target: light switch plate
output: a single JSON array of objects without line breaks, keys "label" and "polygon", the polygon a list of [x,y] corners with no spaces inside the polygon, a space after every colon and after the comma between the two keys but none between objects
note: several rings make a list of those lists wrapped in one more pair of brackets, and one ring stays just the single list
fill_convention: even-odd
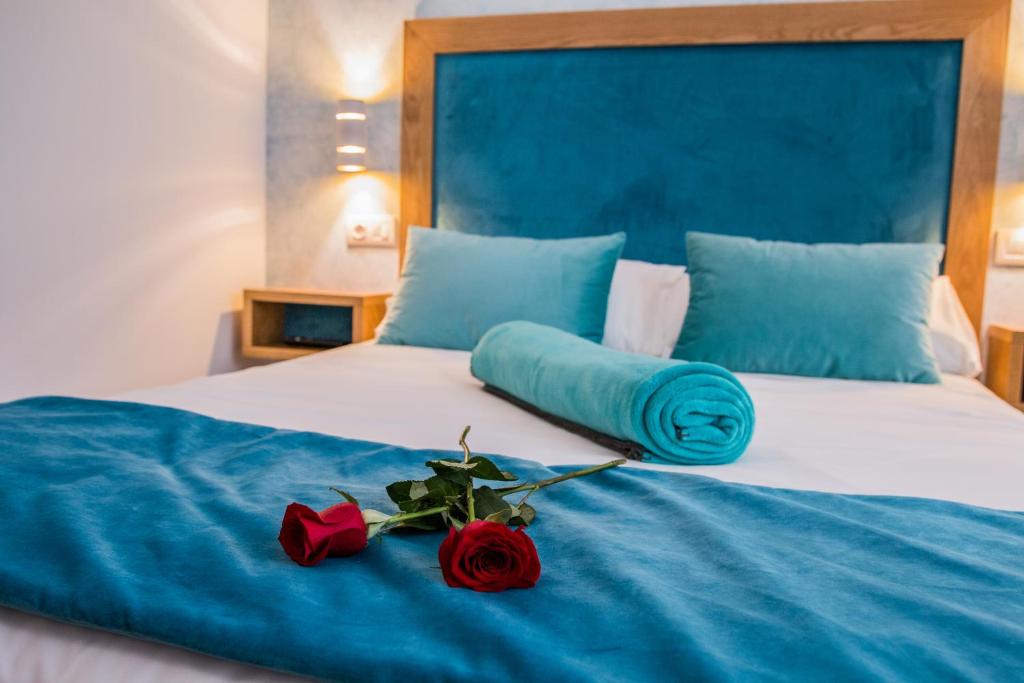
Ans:
[{"label": "light switch plate", "polygon": [[344,217],[347,246],[352,247],[395,247],[395,221],[394,216],[387,214],[353,214]]},{"label": "light switch plate", "polygon": [[995,259],[995,264],[1002,266],[1013,266],[1024,267],[1024,227],[1015,229],[1006,229],[998,230],[996,234]]}]

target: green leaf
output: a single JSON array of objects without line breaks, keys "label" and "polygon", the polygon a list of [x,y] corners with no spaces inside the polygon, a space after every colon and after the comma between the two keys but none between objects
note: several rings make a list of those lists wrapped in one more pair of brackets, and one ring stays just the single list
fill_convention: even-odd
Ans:
[{"label": "green leaf", "polygon": [[457,484],[440,475],[436,475],[429,478],[423,482],[427,489],[429,497],[436,500],[436,504],[443,504],[446,497],[457,496],[464,493],[464,489]]},{"label": "green leaf", "polygon": [[457,488],[464,489],[468,485],[471,480],[471,471],[448,468],[440,468],[436,471],[436,475],[454,484]]},{"label": "green leaf", "polygon": [[528,526],[532,523],[536,516],[536,511],[533,507],[526,503],[522,503],[515,508],[515,512],[508,522],[509,526]]},{"label": "green leaf", "polygon": [[502,524],[507,524],[512,517],[513,513],[513,509],[504,509],[492,513],[484,517],[484,521],[495,522]]},{"label": "green leaf", "polygon": [[474,490],[475,513],[477,518],[492,521],[499,521],[506,524],[513,514],[513,508],[506,500],[489,487],[483,486]]},{"label": "green leaf", "polygon": [[425,481],[412,481],[409,491],[409,495],[412,500],[418,500],[430,495],[430,490]]},{"label": "green leaf", "polygon": [[408,528],[432,531],[447,529],[447,525],[443,517],[444,512],[439,514],[409,520],[402,522],[394,528]]},{"label": "green leaf", "polygon": [[471,470],[476,467],[476,463],[472,462],[472,458],[470,462],[466,463],[459,460],[449,459],[439,459],[426,462],[426,465],[431,468],[436,470],[439,468],[449,468],[463,470]]},{"label": "green leaf", "polygon": [[519,478],[510,472],[500,470],[492,461],[482,456],[472,456],[467,463],[475,466],[471,473],[474,478],[489,480],[504,481],[513,481]]},{"label": "green leaf", "polygon": [[403,512],[417,512],[435,506],[431,498],[422,498],[415,500],[409,500],[398,504],[399,509]]},{"label": "green leaf", "polygon": [[[449,482],[433,477],[424,481],[405,481],[395,482],[387,487],[388,494],[397,504],[400,511],[404,513],[418,512],[431,508],[448,505],[448,497],[445,493],[453,489]],[[399,526],[407,528],[412,528],[432,530],[445,529],[447,525],[441,517],[441,512],[429,516],[401,522]]]},{"label": "green leaf", "polygon": [[462,495],[465,490],[456,484],[442,477],[436,475],[422,481],[410,481],[396,482],[387,488],[388,494],[398,505],[402,512],[413,512],[432,507],[453,504],[453,500]]},{"label": "green leaf", "polygon": [[411,481],[396,481],[386,486],[386,491],[390,499],[397,504],[410,500],[409,491],[413,482]]},{"label": "green leaf", "polygon": [[446,499],[446,503],[450,508],[451,517],[453,520],[457,520],[463,523],[468,519],[468,510],[466,500],[465,501],[464,491],[462,495],[455,497]]},{"label": "green leaf", "polygon": [[348,493],[340,489],[333,487],[328,487],[333,491],[337,493],[343,497],[347,502],[352,503],[358,505],[358,500]]},{"label": "green leaf", "polygon": [[465,526],[465,522],[453,516],[448,512],[444,512],[446,513],[442,513],[442,518],[447,526],[453,527],[457,530],[461,530]]},{"label": "green leaf", "polygon": [[424,481],[406,480],[394,482],[386,487],[386,491],[393,502],[400,505],[405,502],[421,498],[430,492]]},{"label": "green leaf", "polygon": [[467,486],[473,473],[474,464],[468,466],[460,461],[445,459],[430,461],[426,464],[433,469],[436,475],[445,479],[460,487]]}]

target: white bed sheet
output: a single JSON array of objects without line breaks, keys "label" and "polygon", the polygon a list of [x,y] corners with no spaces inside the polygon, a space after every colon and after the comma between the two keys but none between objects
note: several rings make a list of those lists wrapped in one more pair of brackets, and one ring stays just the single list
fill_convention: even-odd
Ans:
[{"label": "white bed sheet", "polygon": [[[749,451],[739,460],[727,466],[687,468],[630,463],[634,466],[703,474],[729,481],[847,493],[923,496],[1004,509],[1024,510],[1024,416],[1002,402],[975,380],[944,375],[942,385],[931,386],[757,375],[740,376],[755,402],[758,423]],[[534,459],[550,465],[594,463],[614,457],[609,451],[561,430],[481,390],[481,386],[468,372],[468,353],[365,343],[269,366],[124,394],[117,398],[191,410],[214,417],[423,448],[453,449],[464,424],[473,425],[470,443],[475,451]],[[0,682],[179,681],[285,681],[290,677],[165,646],[63,624],[0,609]]]}]

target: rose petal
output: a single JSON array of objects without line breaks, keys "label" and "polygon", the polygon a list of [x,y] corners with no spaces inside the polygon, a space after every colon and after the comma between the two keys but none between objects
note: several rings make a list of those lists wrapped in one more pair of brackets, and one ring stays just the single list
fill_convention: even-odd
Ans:
[{"label": "rose petal", "polygon": [[367,528],[359,506],[353,503],[346,502],[337,504],[321,512],[320,516],[329,529],[329,556],[348,556],[362,551],[367,546]]},{"label": "rose petal", "polygon": [[319,515],[313,510],[307,506],[293,502],[286,509],[278,539],[286,553],[292,560],[301,565],[312,566],[318,563],[326,556],[327,548],[326,542],[317,543],[310,539],[309,530],[311,524],[316,524],[319,520]]},{"label": "rose petal", "polygon": [[346,556],[360,551],[367,546],[366,527],[359,507],[352,503],[337,504],[320,513],[302,504],[292,503],[286,509],[279,538],[280,543],[290,558],[301,565],[310,566],[317,564],[327,556]]},{"label": "rose petal", "polygon": [[533,541],[523,532],[522,527],[514,531],[499,523],[476,520],[459,531],[451,530],[439,549],[439,558],[444,577],[449,586],[470,588],[474,590],[493,592],[515,587],[522,588],[534,586],[540,575],[540,564]]},{"label": "rose petal", "polygon": [[448,535],[440,546],[438,556],[443,576],[447,584],[451,587],[462,587],[463,585],[456,580],[452,571],[453,555],[454,550],[457,543],[458,533],[453,526],[449,531]]}]

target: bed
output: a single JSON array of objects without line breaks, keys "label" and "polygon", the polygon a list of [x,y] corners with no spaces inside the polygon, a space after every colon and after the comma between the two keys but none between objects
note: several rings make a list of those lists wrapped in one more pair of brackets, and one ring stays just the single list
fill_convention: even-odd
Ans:
[{"label": "bed", "polygon": [[[807,241],[933,241],[947,245],[945,267],[976,327],[981,321],[1000,91],[993,73],[1001,74],[1008,4],[911,1],[622,12],[409,22],[406,35],[406,79],[403,110],[402,247],[409,225],[433,225],[458,232],[486,225],[490,234],[570,237],[608,230],[607,220],[626,227],[633,245],[630,258],[666,263],[685,263],[676,220],[694,200],[679,206],[649,189],[675,182],[696,184],[695,197],[709,197],[701,187],[750,188],[749,202],[709,201],[687,228],[704,230],[716,222],[749,224],[748,210],[761,212],[754,236]],[[660,180],[652,180],[644,162],[665,138],[639,138],[649,156],[609,155],[607,164],[620,161],[624,181],[598,165],[590,189],[611,181],[617,203],[598,190],[585,211],[560,205],[556,195],[516,211],[523,194],[543,193],[553,177],[574,178],[596,162],[590,155],[543,160],[518,156],[498,142],[570,134],[523,115],[523,105],[537,106],[536,91],[503,87],[509,82],[536,86],[538,73],[583,74],[572,83],[593,88],[585,75],[635,57],[663,64],[664,75],[678,71],[678,59],[734,62],[759,45],[784,67],[800,68],[807,47],[837,68],[867,59],[872,68],[852,70],[866,80],[847,91],[860,100],[879,70],[896,58],[909,82],[888,84],[891,106],[924,101],[932,125],[925,146],[933,152],[909,167],[869,154],[850,206],[869,208],[846,234],[816,231],[840,198],[804,206],[798,220],[784,221],[774,198],[793,204],[771,169],[734,164],[735,178],[694,177],[687,165],[659,165]],[[758,409],[758,426],[747,453],[728,466],[685,468],[685,473],[729,482],[803,491],[924,498],[1014,512],[1024,511],[1024,418],[973,379],[947,374],[935,385],[739,374]],[[185,410],[213,418],[423,449],[452,450],[462,425],[473,425],[473,450],[560,466],[606,462],[613,454],[487,393],[469,371],[468,352],[366,342],[283,363],[111,397],[118,400]],[[289,680],[288,675],[5,609],[0,614],[0,680],[155,681]],[[831,132],[809,124],[803,135],[768,136],[798,150],[817,135],[858,148],[860,139],[849,118],[836,117]],[[830,157],[800,156],[788,166],[813,176]],[[710,129],[701,140],[710,145],[725,138],[753,145],[757,140]],[[789,123],[799,122],[803,107],[779,100]],[[678,472],[679,466],[630,462],[631,469]],[[611,117],[630,131],[640,106]],[[597,130],[607,130],[608,117],[578,114]],[[714,106],[701,100],[695,116],[715,119]],[[723,47],[725,52],[677,52],[683,46]],[[666,105],[655,98],[644,116],[653,121]],[[486,73],[505,74],[496,89]],[[894,176],[907,183],[892,191]],[[562,94],[578,100],[580,89]]]},{"label": "bed", "polygon": [[[760,408],[761,425],[748,452],[732,466],[686,469],[725,480],[833,492],[921,496],[1010,510],[1024,510],[1024,461],[1019,452],[1024,439],[1024,417],[973,379],[945,375],[943,385],[925,386],[755,375],[740,377]],[[115,398],[192,410],[219,418],[425,448],[450,449],[463,422],[473,425],[477,451],[512,455],[555,465],[607,462],[609,452],[481,391],[480,383],[468,374],[468,352],[376,345],[371,341],[274,365],[125,394]],[[289,680],[287,676],[159,645],[3,610],[0,629],[0,680],[157,681]],[[798,444],[790,437],[794,421],[811,420],[815,430]],[[631,463],[629,467],[674,469],[669,465]]]}]

